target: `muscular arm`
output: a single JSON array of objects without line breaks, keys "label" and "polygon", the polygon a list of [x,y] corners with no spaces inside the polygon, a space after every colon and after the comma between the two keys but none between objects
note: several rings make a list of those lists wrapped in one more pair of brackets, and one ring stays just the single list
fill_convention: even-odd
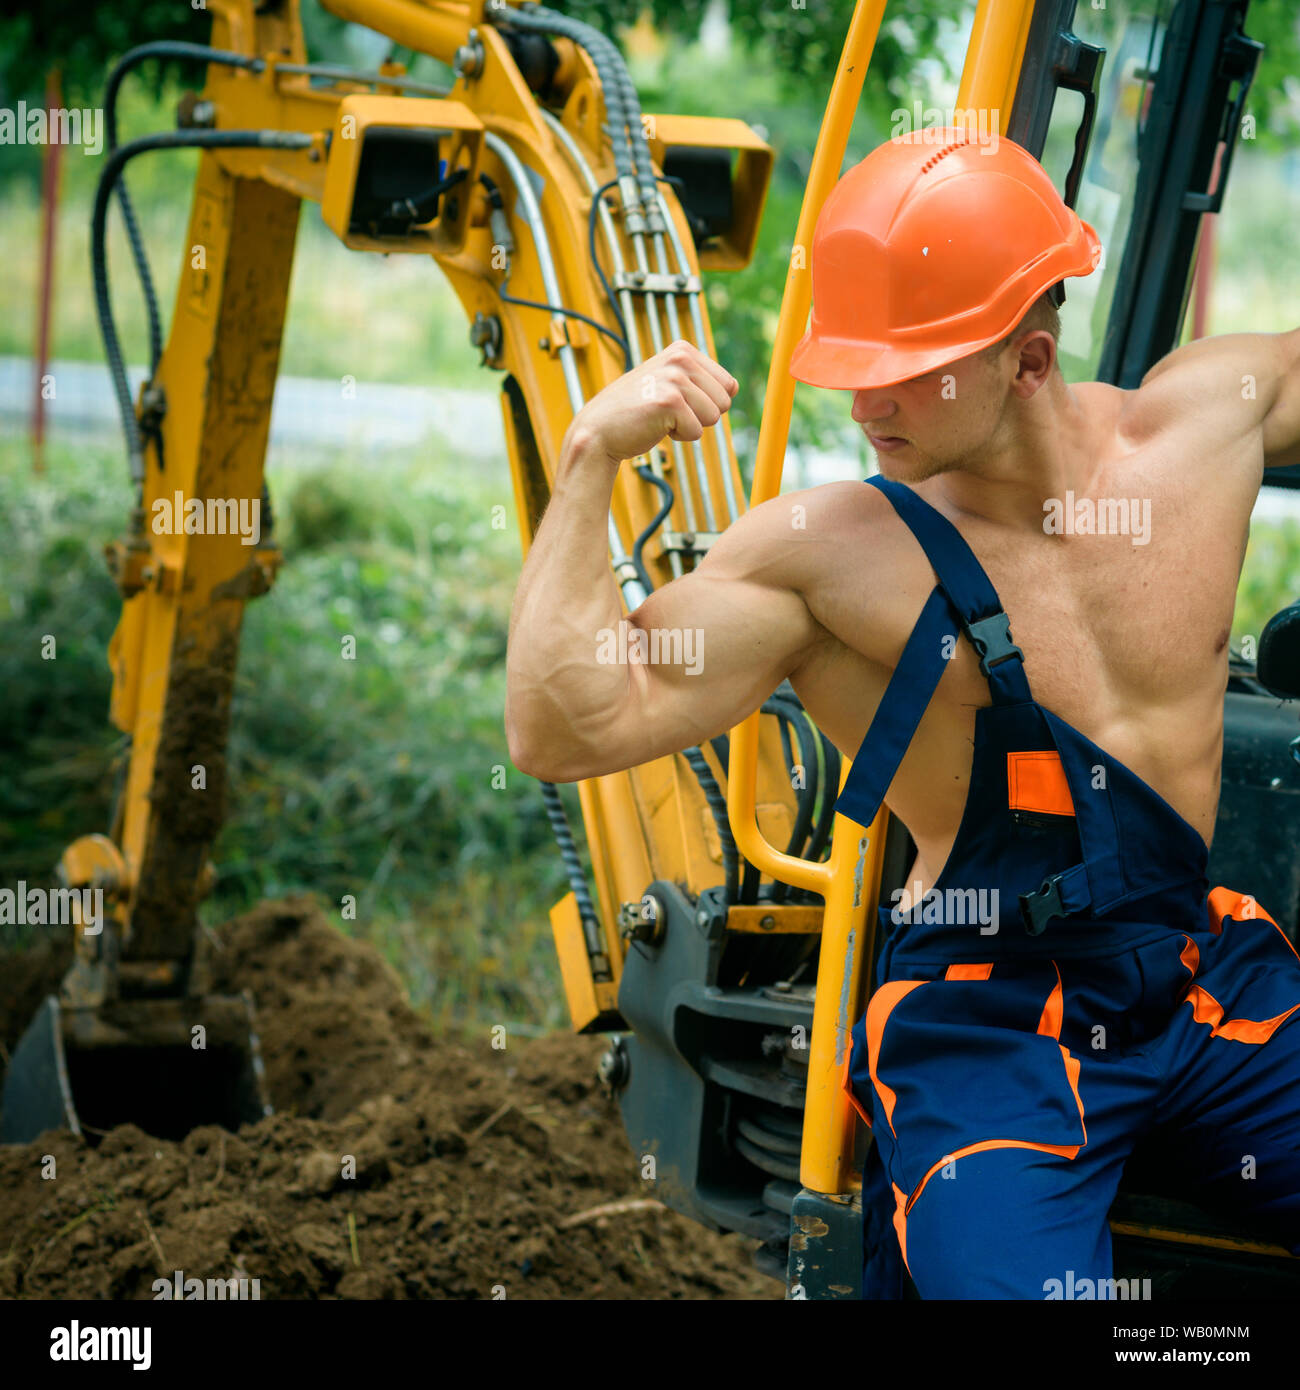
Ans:
[{"label": "muscular arm", "polygon": [[[824,634],[796,589],[799,558],[807,553],[791,529],[789,508],[776,499],[743,515],[722,534],[696,570],[655,592],[626,618],[608,560],[606,519],[619,456],[635,456],[627,439],[610,454],[609,434],[578,416],[566,442],[553,496],[529,551],[512,612],[507,662],[506,729],[511,760],[522,770],[547,781],[573,781],[630,767],[722,733],[753,712]],[[637,395],[624,390],[622,418]],[[701,405],[702,419],[722,413]],[[639,648],[656,662],[638,662]]]},{"label": "muscular arm", "polygon": [[1265,468],[1300,464],[1300,329],[1276,334],[1233,334],[1198,340],[1170,353],[1146,374],[1132,406],[1136,413],[1146,417],[1179,411],[1201,416],[1208,410],[1217,411],[1222,422],[1239,434],[1258,431]]}]

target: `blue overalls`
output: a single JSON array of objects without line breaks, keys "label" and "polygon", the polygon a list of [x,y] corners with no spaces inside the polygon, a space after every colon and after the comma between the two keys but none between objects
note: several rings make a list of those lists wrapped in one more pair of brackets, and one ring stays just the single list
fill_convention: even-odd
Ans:
[{"label": "blue overalls", "polygon": [[1045,1298],[1113,1274],[1108,1214],[1126,1161],[1137,1143],[1168,1146],[1161,1178],[1169,1188],[1251,1219],[1277,1242],[1300,1254],[1300,1027],[1286,1023],[1300,1006],[1300,958],[1276,924],[1249,896],[1207,885],[1208,850],[1200,834],[1140,777],[1034,700],[994,586],[954,526],[909,487],[872,476],[923,548],[937,578],[856,758],[836,809],[865,827],[872,821],[962,633],[978,653],[993,703],[977,711],[969,793],[951,855],[930,892],[907,912],[881,907],[882,947],[870,1006],[852,1030],[844,1083],[874,1137],[864,1173],[864,1297],[901,1297],[900,1256],[922,1298]]}]

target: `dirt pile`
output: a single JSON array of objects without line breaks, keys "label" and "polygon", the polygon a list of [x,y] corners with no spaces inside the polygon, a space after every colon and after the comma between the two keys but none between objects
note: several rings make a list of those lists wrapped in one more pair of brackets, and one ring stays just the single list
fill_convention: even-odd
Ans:
[{"label": "dirt pile", "polygon": [[[234,1134],[208,1126],[173,1144],[121,1125],[91,1149],[64,1133],[0,1152],[0,1297],[149,1299],[159,1278],[258,1279],[260,1298],[506,1298],[781,1298],[781,1288],[751,1268],[751,1241],[711,1234],[654,1204],[626,1142],[616,1105],[594,1079],[603,1041],[566,1035],[464,1046],[437,1040],[407,1004],[398,978],[372,948],[340,935],[307,899],[265,904],[215,932],[210,968],[215,989],[253,991],[274,1116]],[[42,992],[56,984],[61,959],[0,961],[5,1047],[11,1048]]]}]

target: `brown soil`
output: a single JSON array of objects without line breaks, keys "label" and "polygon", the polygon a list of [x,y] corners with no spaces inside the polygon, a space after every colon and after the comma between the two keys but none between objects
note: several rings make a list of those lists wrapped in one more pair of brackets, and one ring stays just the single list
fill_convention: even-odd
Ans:
[{"label": "brown soil", "polygon": [[[752,1241],[712,1234],[659,1206],[639,1206],[565,1225],[598,1205],[654,1198],[637,1174],[615,1104],[594,1079],[603,1040],[566,1035],[463,1046],[437,1039],[407,1004],[399,980],[372,948],[341,935],[306,898],[266,904],[217,930],[210,966],[214,988],[252,990],[274,1115],[233,1135],[213,1125],[172,1144],[122,1125],[91,1149],[66,1132],[0,1151],[0,1297],[149,1299],[159,1277],[258,1278],[261,1298],[494,1298],[671,1298],[781,1298],[781,1287],[751,1268]],[[55,985],[65,958],[46,954],[0,961],[3,1041],[11,1049],[41,994]],[[50,1155],[57,1175],[42,1177]],[[350,1154],[356,1176],[342,1175]]]}]

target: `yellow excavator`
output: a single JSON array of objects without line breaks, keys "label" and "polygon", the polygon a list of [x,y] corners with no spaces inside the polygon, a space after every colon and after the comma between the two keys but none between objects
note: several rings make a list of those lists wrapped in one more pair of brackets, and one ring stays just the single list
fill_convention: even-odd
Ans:
[{"label": "yellow excavator", "polygon": [[[133,503],[124,537],[106,549],[124,606],[110,649],[113,723],[130,737],[130,755],[109,833],[76,840],[59,864],[65,886],[103,891],[104,918],[78,923],[74,964],[20,1041],[5,1078],[0,1139],[18,1143],[63,1126],[88,1138],[126,1120],[168,1138],[210,1121],[234,1127],[268,1113],[251,998],[212,996],[196,965],[197,907],[213,881],[208,855],[223,819],[225,745],[244,605],[272,588],[280,562],[263,469],[300,202],[308,198],[350,249],[431,256],[460,297],[483,367],[500,374],[501,405],[524,550],[548,501],[562,438],[575,412],[607,383],[678,338],[715,355],[701,275],[745,267],[753,254],[774,154],[743,121],[644,113],[617,47],[596,28],[538,5],[497,0],[322,0],[329,11],[453,68],[454,85],[439,91],[393,62],[367,73],[307,61],[296,0],[210,0],[212,44],[144,43],[110,73],[105,100],[109,148],[92,215],[94,294],[126,439]],[[541,787],[572,888],[550,914],[573,1029],[610,1038],[600,1075],[619,1099],[632,1153],[652,1160],[656,1195],[706,1226],[753,1238],[757,1263],[801,1298],[857,1298],[862,1280],[861,1166],[870,1140],[840,1084],[849,1030],[869,995],[879,908],[903,882],[913,845],[885,810],[865,829],[833,812],[848,767],[785,684],[728,737],[577,785],[593,883],[589,883],[557,788]],[[973,5],[957,107],[1041,157],[1070,200],[1105,194],[1107,261],[1076,315],[1088,329],[1078,354],[1093,377],[1130,387],[1179,340],[1202,218],[1220,207],[1259,45],[1244,34],[1248,0],[1180,0],[1117,20],[1063,0],[981,0]],[[747,503],[726,417],[694,444],[667,443],[620,471],[608,520],[609,560],[628,609],[691,568]],[[1288,747],[1294,719],[1268,697],[1254,666],[1235,663],[1227,699],[1224,788],[1211,882],[1247,882],[1293,940],[1300,914],[1292,802],[1300,777]],[[1112,1212],[1117,1268],[1153,1277],[1161,1294],[1300,1287],[1297,1262],[1278,1246],[1176,1200],[1133,1173]],[[835,78],[794,239],[748,505],[778,493],[795,387],[787,368],[811,301],[806,252],[820,207],[838,177],[887,0],[858,0]],[[201,150],[176,300],[166,337],[122,170],[153,150]],[[118,144],[114,109],[123,79],[159,56],[205,66],[206,86],[180,103],[176,129]],[[148,380],[132,400],[108,291],[104,228],[117,202],[150,308]],[[263,523],[255,546],[234,526],[155,525],[175,496],[207,517],[259,504]]]}]

